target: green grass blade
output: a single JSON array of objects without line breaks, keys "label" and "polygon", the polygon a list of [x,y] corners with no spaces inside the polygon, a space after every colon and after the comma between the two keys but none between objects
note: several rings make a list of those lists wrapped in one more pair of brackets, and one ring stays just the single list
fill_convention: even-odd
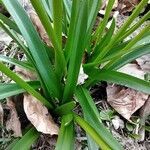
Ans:
[{"label": "green grass blade", "polygon": [[132,33],[139,27],[148,19],[150,18],[150,11],[142,17],[136,24],[126,31],[127,32],[123,34],[122,37],[117,40],[117,42],[119,42],[126,38],[127,37]]},{"label": "green grass blade", "polygon": [[40,134],[40,133],[37,132],[35,128],[32,127],[18,142],[13,146],[11,150],[21,150],[19,149],[24,150],[29,150],[34,142],[37,140]]},{"label": "green grass blade", "polygon": [[71,17],[71,12],[72,2],[69,0],[63,0],[64,5],[67,13],[68,18],[70,19]]},{"label": "green grass blade", "polygon": [[92,126],[88,124],[89,123],[80,117],[75,115],[74,118],[75,118],[75,122],[77,122],[81,127],[82,128],[87,132],[85,133],[88,133],[94,140],[99,146],[101,149],[102,150],[111,150],[111,149],[107,143],[105,143],[101,137],[95,130]]},{"label": "green grass blade", "polygon": [[[55,67],[56,73],[59,78],[59,81],[61,81],[62,77],[63,73],[64,74],[66,65],[65,62],[65,58],[62,50],[62,46],[60,40],[60,31],[62,35],[62,33],[62,25],[60,27],[61,29],[59,29],[59,39],[58,41],[58,36],[56,31],[59,27],[57,26],[55,30],[55,27],[53,30],[51,23],[51,22],[45,10],[43,5],[41,3],[40,5],[38,4],[42,2],[40,1],[42,0],[31,0],[31,2],[37,13],[50,39],[54,47],[55,51]],[[56,24],[56,20],[60,22],[61,20],[61,25],[62,23],[62,21],[61,17],[59,21],[58,17],[56,12],[55,14],[56,15],[54,19],[55,19],[55,26]],[[58,7],[60,6],[56,6],[54,7]],[[62,37],[61,40],[62,42]],[[56,4],[56,1],[55,2]]]},{"label": "green grass blade", "polygon": [[[25,92],[26,92],[26,90],[22,88],[17,84],[15,83],[0,83],[0,99],[2,99],[15,95]],[[40,82],[38,81],[29,81],[31,82],[27,82],[33,89],[37,89],[40,88]]]},{"label": "green grass blade", "polygon": [[135,49],[131,52],[120,58],[107,69],[113,70],[116,70],[122,67],[128,63],[129,63],[142,56],[150,53],[150,44],[145,44],[147,45],[144,45],[134,48]]},{"label": "green grass blade", "polygon": [[[56,97],[60,97],[61,89],[60,85],[57,79],[53,70],[53,66],[51,65],[45,48],[44,45],[30,20],[26,13],[21,6],[17,0],[9,1],[11,0],[3,0],[3,2],[10,13],[14,19],[20,30],[29,47],[30,52],[32,55],[33,59],[34,59],[37,71],[38,74],[41,82],[41,84],[45,93],[44,94],[48,97],[52,96]],[[39,3],[38,4],[39,6]]]},{"label": "green grass blade", "polygon": [[55,150],[73,150],[74,148],[74,125],[73,118],[72,114],[69,114],[62,117],[61,127],[59,133],[57,142]]},{"label": "green grass blade", "polygon": [[114,63],[118,62],[118,59],[121,59],[119,58],[126,54],[132,52],[132,48],[137,42],[141,40],[144,35],[144,34],[150,30],[150,25],[149,25],[143,29],[137,36],[126,45],[124,49],[123,49],[119,52],[117,53],[116,57],[109,62],[104,68],[106,68],[106,69],[113,65]]},{"label": "green grass blade", "polygon": [[26,62],[20,61],[16,59],[1,55],[0,56],[0,61],[4,61],[3,62],[18,66],[22,68],[30,70],[35,71],[35,70],[30,64]]},{"label": "green grass blade", "polygon": [[15,33],[4,24],[0,21],[0,25],[7,34],[13,39],[24,52],[26,55],[28,59],[29,60],[34,64],[33,58],[32,57],[29,51],[28,50],[28,49],[16,34],[17,33]]},{"label": "green grass blade", "polygon": [[150,83],[141,79],[135,77],[122,73],[116,71],[108,70],[102,70],[94,69],[90,72],[87,72],[87,73],[89,76],[91,80],[87,82],[85,86],[89,86],[93,81],[106,81],[110,83],[113,83],[125,86],[145,93],[150,94]]},{"label": "green grass blade", "polygon": [[48,1],[50,0],[41,0],[41,2],[42,2],[45,9],[51,20],[53,20],[53,13],[51,9],[50,10],[49,5]]},{"label": "green grass blade", "polygon": [[110,27],[108,31],[104,37],[99,40],[99,44],[97,45],[93,51],[92,55],[92,59],[91,57],[90,62],[94,61],[95,58],[99,55],[99,51],[105,47],[106,47],[109,42],[111,39],[113,35],[115,28],[115,19],[113,19]]},{"label": "green grass blade", "polygon": [[111,11],[114,4],[115,0],[109,0],[107,5],[106,10],[103,21],[99,23],[99,24],[96,31],[95,32],[93,38],[96,39],[96,42],[100,42],[98,41],[100,40],[105,29],[109,18],[110,16]]},{"label": "green grass blade", "polygon": [[63,10],[63,1],[61,0],[53,0],[53,19],[54,31],[57,37],[57,40],[60,45],[61,49],[62,47],[62,20],[63,14],[62,16]]},{"label": "green grass blade", "polygon": [[70,58],[71,51],[73,48],[74,38],[72,37],[75,37],[75,32],[76,28],[77,20],[79,13],[79,6],[80,2],[78,1],[73,0],[72,5],[71,13],[71,17],[69,29],[68,38],[66,44],[64,52],[65,50],[65,57],[67,64]]},{"label": "green grass blade", "polygon": [[[80,104],[82,108],[85,120],[94,128],[101,138],[104,143],[107,143],[111,149],[120,150],[122,149],[120,145],[113,137],[110,133],[102,123],[100,119],[100,116],[98,111],[93,100],[88,91],[84,88],[80,86],[78,86],[76,90],[75,95]],[[91,143],[91,138],[89,142],[89,146]],[[92,144],[93,146],[93,141]]]},{"label": "green grass blade", "polygon": [[66,115],[72,112],[72,111],[75,107],[76,105],[75,101],[70,101],[72,102],[69,102],[57,107],[54,111],[54,114],[56,114],[60,116]]},{"label": "green grass blade", "polygon": [[7,17],[0,13],[0,20],[2,20],[4,24],[5,24],[15,31],[20,34],[20,31],[15,23],[16,22],[14,22],[11,20],[7,18]]},{"label": "green grass blade", "polygon": [[135,10],[134,10],[132,14],[124,24],[119,30],[117,33],[112,39],[109,43],[101,52],[95,60],[96,64],[97,63],[102,60],[102,59],[111,49],[116,43],[116,42],[126,31],[135,18],[139,15],[140,11],[143,9],[146,4],[147,4],[148,0],[142,0]]},{"label": "green grass blade", "polygon": [[17,83],[21,88],[25,89],[28,93],[32,95],[40,101],[46,106],[49,108],[53,108],[53,107],[50,102],[49,102],[40,94],[35,90],[27,83],[18,76],[13,72],[7,68],[4,64],[0,62],[0,71],[4,73],[6,75],[11,79]]},{"label": "green grass blade", "polygon": [[[74,35],[73,37],[71,37],[70,37],[73,42],[71,48],[72,46],[70,57],[68,70],[68,74],[66,82],[66,85],[64,91],[63,99],[63,103],[67,101],[70,101],[70,97],[71,97],[75,89],[77,82],[79,72],[81,64],[83,53],[85,48],[85,44],[84,41],[86,37],[86,33],[87,17],[87,2],[84,0],[83,2],[82,0],[80,7],[79,14]],[[74,4],[75,0],[73,2]],[[68,39],[69,41],[69,38]],[[73,38],[73,41],[72,39]]]},{"label": "green grass blade", "polygon": [[87,0],[88,2],[88,19],[87,30],[86,34],[87,34],[85,41],[86,45],[85,43],[88,52],[90,52],[91,49],[89,47],[89,43],[91,39],[92,30],[95,22],[96,20],[96,19],[98,12],[99,11],[102,4],[102,0]]}]

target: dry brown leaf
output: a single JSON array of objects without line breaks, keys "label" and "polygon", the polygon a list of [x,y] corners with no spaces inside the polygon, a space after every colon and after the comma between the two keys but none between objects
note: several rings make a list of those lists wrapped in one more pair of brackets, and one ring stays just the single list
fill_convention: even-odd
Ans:
[{"label": "dry brown leaf", "polygon": [[[109,104],[118,112],[125,118],[128,120],[129,120],[132,114],[137,110],[142,107],[147,100],[148,98],[148,94],[143,93],[132,89],[123,87],[124,86],[112,85],[108,85],[107,90],[107,96]],[[128,64],[118,70],[120,72],[122,72],[130,75],[144,80],[144,76],[145,74],[143,70],[136,64]]]},{"label": "dry brown leaf", "polygon": [[3,108],[1,102],[0,105],[0,124],[3,125],[3,119],[4,113]]},{"label": "dry brown leaf", "polygon": [[17,66],[15,66],[15,71],[19,76],[21,78],[24,80],[36,80],[37,78],[37,77],[36,73],[32,71],[32,72],[29,70],[24,69]]},{"label": "dry brown leaf", "polygon": [[139,4],[140,0],[119,0],[119,8],[121,13],[124,14],[128,12],[131,12],[136,6],[137,5]]},{"label": "dry brown leaf", "polygon": [[144,76],[145,74],[137,64],[128,64],[124,66],[117,71],[124,73],[125,73],[130,75],[144,80]]},{"label": "dry brown leaf", "polygon": [[143,106],[145,102],[146,102],[148,98],[148,94],[145,94],[132,89],[123,87],[124,86],[112,85],[108,85],[107,90],[107,100],[110,105],[119,113],[125,118],[128,120],[129,120],[132,114],[137,110]]},{"label": "dry brown leaf", "polygon": [[40,35],[40,36],[43,40],[48,46],[52,46],[52,45],[46,32],[39,18],[35,12],[33,10],[31,13],[30,11],[30,15],[29,13],[31,19],[37,30]]},{"label": "dry brown leaf", "polygon": [[146,54],[148,55],[145,55],[137,59],[136,60],[138,64],[145,73],[150,73],[150,54]]},{"label": "dry brown leaf", "polygon": [[7,105],[10,111],[10,117],[6,122],[6,129],[9,130],[13,131],[14,134],[12,135],[15,137],[21,137],[22,136],[21,125],[20,121],[19,120],[17,112],[15,108],[15,105],[11,99],[10,97],[7,101]]},{"label": "dry brown leaf", "polygon": [[29,120],[35,127],[38,131],[44,133],[44,134],[57,135],[58,133],[59,128],[58,127],[54,121],[53,120],[46,107],[34,97],[30,95],[26,94],[24,94],[24,110],[27,116],[27,117]]}]

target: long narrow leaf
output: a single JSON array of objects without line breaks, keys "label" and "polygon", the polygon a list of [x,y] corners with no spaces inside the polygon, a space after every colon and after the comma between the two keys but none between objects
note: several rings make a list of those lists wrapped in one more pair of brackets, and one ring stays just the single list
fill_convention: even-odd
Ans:
[{"label": "long narrow leaf", "polygon": [[17,60],[18,59],[11,58],[6,56],[0,55],[0,61],[2,61],[6,63],[12,64],[26,69],[32,70],[36,71],[35,70],[29,63]]},{"label": "long narrow leaf", "polygon": [[13,146],[11,150],[20,150],[21,147],[21,150],[29,150],[34,142],[37,140],[40,134],[40,133],[37,132],[35,128],[32,127],[18,142]]},{"label": "long narrow leaf", "polygon": [[[60,36],[61,36],[60,33],[60,31],[62,35],[62,26],[63,25],[61,25],[59,30],[59,35],[58,35],[57,35],[58,33],[56,31],[59,27],[57,26],[55,30],[52,27],[51,22],[46,12],[42,3],[41,4],[41,0],[31,0],[31,2],[37,13],[50,39],[54,47],[55,51],[55,67],[56,73],[59,78],[59,81],[61,81],[63,73],[64,74],[66,67],[65,69],[66,65],[65,62],[65,58],[61,47],[61,43],[60,41],[62,40]],[[55,23],[57,19],[57,23],[58,22],[58,20],[60,25],[60,20],[62,24],[62,18],[58,19],[57,13],[55,13],[56,17],[55,15]],[[58,39],[58,36],[59,36],[59,41]],[[55,7],[57,7],[56,5]],[[56,23],[55,24],[56,27]],[[55,90],[57,90],[56,88]],[[56,1],[55,2],[56,4]]]},{"label": "long narrow leaf", "polygon": [[[87,2],[85,0],[81,2],[81,8],[79,12],[78,20],[77,21],[75,33],[73,37],[70,37],[74,39],[74,40],[72,44],[72,49],[70,58],[69,63],[68,74],[66,82],[66,84],[63,97],[63,102],[69,101],[75,89],[76,83],[77,85],[77,80],[80,68],[81,63],[84,50],[85,46],[85,41],[84,41],[86,37],[85,35],[86,35],[87,16]],[[75,0],[73,2],[74,4]]]},{"label": "long narrow leaf", "polygon": [[99,55],[95,60],[95,62],[96,62],[98,63],[110,50],[116,43],[118,39],[119,38],[124,34],[130,25],[133,21],[138,15],[142,9],[143,9],[146,4],[147,4],[148,0],[142,0],[135,10],[134,10],[132,14],[125,23],[119,30],[117,33],[112,39],[107,46],[103,49]]},{"label": "long narrow leaf", "polygon": [[[2,99],[15,95],[25,92],[26,92],[26,90],[22,88],[17,84],[15,83],[0,83],[0,99]],[[33,89],[37,89],[40,88],[40,82],[38,81],[29,81],[31,82],[27,82]]]},{"label": "long narrow leaf", "polygon": [[115,20],[113,19],[110,27],[107,33],[106,34],[102,39],[100,36],[101,40],[100,38],[99,43],[93,51],[92,56],[91,57],[93,58],[90,58],[91,63],[98,55],[101,49],[103,49],[106,45],[107,47],[107,45],[111,39],[113,35],[115,28]]},{"label": "long narrow leaf", "polygon": [[134,48],[134,50],[126,55],[120,58],[114,63],[108,68],[110,69],[116,70],[118,69],[130,62],[131,62],[138,58],[142,56],[150,53],[150,44],[145,44],[147,45],[143,45],[136,48]]},{"label": "long narrow leaf", "polygon": [[0,21],[0,25],[7,34],[13,39],[24,52],[26,55],[29,61],[30,61],[34,64],[33,58],[32,58],[31,54],[28,49],[21,40],[12,30],[7,27],[6,26],[6,25],[1,22]]},{"label": "long narrow leaf", "polygon": [[139,27],[141,26],[139,25],[142,25],[146,20],[150,18],[150,11],[142,17],[136,24],[129,29],[126,33],[122,35],[122,37],[118,39],[118,42],[122,41],[124,39],[132,33]]},{"label": "long narrow leaf", "polygon": [[95,130],[92,126],[88,124],[89,123],[85,121],[85,120],[78,116],[73,117],[75,118],[75,120],[86,132],[87,133],[92,137],[102,150],[111,150],[111,149],[107,143],[105,143],[101,137]]},{"label": "long narrow leaf", "polygon": [[99,11],[102,4],[102,0],[87,0],[88,2],[88,19],[87,30],[86,35],[87,35],[85,40],[86,46],[87,48],[88,46],[86,45],[88,45],[90,40],[93,27],[94,24],[97,16],[98,12]]},{"label": "long narrow leaf", "polygon": [[15,23],[16,22],[14,22],[6,17],[6,16],[0,13],[0,20],[4,21],[2,22],[4,23],[9,26],[9,27],[15,31],[20,34],[20,31]]},{"label": "long narrow leaf", "polygon": [[[89,93],[85,88],[78,86],[78,88],[76,90],[75,95],[80,104],[82,108],[85,120],[92,126],[99,135],[104,143],[110,147],[111,149],[120,150],[122,149],[120,145],[113,137],[107,129],[105,128],[100,119],[100,116],[98,111],[96,107],[94,102]],[[92,150],[91,144],[94,145],[92,141],[91,143],[91,139],[89,139],[89,144],[91,148],[91,150]]]},{"label": "long narrow leaf", "polygon": [[[60,97],[60,93],[61,89],[60,85],[54,73],[52,65],[51,65],[48,57],[44,46],[39,36],[29,18],[26,13],[17,0],[9,1],[11,0],[3,0],[3,2],[10,13],[14,19],[20,30],[29,47],[30,53],[31,53],[36,65],[37,72],[40,78],[41,83],[46,96],[49,97],[52,95],[58,97]],[[38,4],[39,6],[39,3]]]},{"label": "long narrow leaf", "polygon": [[132,40],[119,52],[118,52],[117,56],[108,63],[105,67],[107,69],[108,68],[118,61],[118,59],[124,55],[125,54],[132,52],[132,48],[139,40],[140,42],[140,40],[144,35],[145,33],[149,31],[150,27],[150,25],[149,25],[143,29],[136,37]]},{"label": "long narrow leaf", "polygon": [[67,114],[69,115],[64,115],[62,118],[61,127],[59,133],[57,142],[55,150],[73,150],[74,148],[74,125],[73,118],[72,114]]},{"label": "long narrow leaf", "polygon": [[99,23],[98,27],[94,35],[94,40],[96,37],[96,41],[98,41],[102,36],[102,34],[107,24],[108,20],[110,16],[111,11],[114,4],[115,0],[109,0],[107,5],[105,15],[103,21]]},{"label": "long narrow leaf", "polygon": [[17,83],[20,87],[24,89],[29,93],[35,97],[40,101],[46,106],[49,108],[53,108],[53,106],[49,103],[51,102],[49,102],[40,94],[35,90],[27,83],[18,76],[13,72],[7,68],[4,64],[0,62],[0,71],[1,71],[10,78]]},{"label": "long narrow leaf", "polygon": [[61,48],[62,46],[62,19],[63,15],[62,17],[63,8],[63,4],[62,0],[53,0],[53,17],[54,31],[57,37],[57,41],[59,42],[60,46]]},{"label": "long narrow leaf", "polygon": [[92,81],[96,80],[97,81],[107,81],[111,83],[115,83],[121,85],[132,88],[139,91],[149,94],[150,94],[150,83],[138,78],[122,73],[116,71],[106,70],[92,69],[92,71],[90,72],[86,72],[89,76],[91,80],[87,82],[88,83],[84,86],[89,86],[92,82]]}]

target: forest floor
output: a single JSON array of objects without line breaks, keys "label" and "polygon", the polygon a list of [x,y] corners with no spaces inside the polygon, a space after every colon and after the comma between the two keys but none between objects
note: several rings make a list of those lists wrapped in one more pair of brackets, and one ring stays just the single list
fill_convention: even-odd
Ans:
[{"label": "forest floor", "polygon": [[[138,99],[142,98],[143,94],[125,87],[121,86],[108,84],[104,82],[105,83],[95,85],[94,87],[91,87],[91,94],[95,101],[97,107],[100,111],[100,117],[105,125],[119,142],[122,144],[125,150],[150,150],[150,116],[144,116],[143,111],[147,111],[146,113],[150,114],[150,110],[147,110],[149,105],[150,108],[150,95],[144,95],[145,99],[145,102],[136,104],[135,109],[129,110],[131,108],[125,108],[122,103],[119,108],[115,106],[112,102],[116,96],[118,101],[127,98],[130,104],[132,99]],[[9,36],[0,29],[0,55],[8,56],[11,58],[24,59],[24,55],[18,48],[18,47]],[[147,78],[147,80],[150,80],[150,55],[146,55],[136,60],[131,64],[123,68],[127,70],[129,74],[137,75],[141,75],[141,72],[144,72],[144,74]],[[117,22],[116,26],[116,30],[122,25],[129,16],[136,5],[137,5],[138,1],[135,0],[133,6],[133,2],[131,6],[127,3],[123,3],[126,7],[122,8],[121,3],[119,4],[117,3],[110,17],[110,22],[113,15],[117,13],[116,18]],[[41,134],[41,135],[37,142],[33,145],[32,149],[37,150],[53,150],[55,146],[57,136],[52,136]],[[9,126],[1,126],[0,131],[0,149],[5,149],[10,142],[14,139],[13,132],[7,130]],[[87,140],[86,136],[79,127],[76,127],[76,150],[88,150],[87,145]],[[12,120],[9,120],[12,111],[5,102],[1,102],[0,106],[0,121],[9,123],[10,124]],[[144,24],[130,36],[129,35],[128,39],[132,39],[136,35],[137,35],[145,25],[150,23],[148,19]],[[133,22],[136,23],[139,19],[142,16],[148,11],[150,11],[150,4],[141,13],[139,17]],[[4,74],[0,73],[0,82],[10,82],[9,78],[7,78]],[[99,12],[96,24],[103,18],[103,12],[105,8],[105,4],[104,2],[103,10]],[[19,117],[22,118],[21,121],[22,124],[27,124],[28,122],[27,118],[24,118],[24,112],[22,112]],[[74,111],[78,112],[80,115],[81,111],[80,106],[77,106]],[[144,117],[144,129],[140,124]],[[14,65],[7,64],[11,69],[15,69]],[[126,114],[123,114],[121,110],[126,109]],[[116,90],[118,93],[120,94],[116,94]],[[16,108],[17,112],[19,110]]]}]

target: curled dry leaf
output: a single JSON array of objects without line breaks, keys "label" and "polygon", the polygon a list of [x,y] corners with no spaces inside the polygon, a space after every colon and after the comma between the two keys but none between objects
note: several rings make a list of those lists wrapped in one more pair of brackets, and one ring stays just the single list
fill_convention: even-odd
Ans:
[{"label": "curled dry leaf", "polygon": [[35,72],[32,71],[32,72],[28,70],[26,70],[17,66],[15,66],[15,71],[20,77],[21,78],[24,80],[36,80],[37,78],[37,74],[36,76]]},{"label": "curled dry leaf", "polygon": [[6,129],[9,130],[13,131],[14,135],[13,133],[14,137],[21,137],[22,136],[21,125],[20,121],[19,120],[17,112],[15,108],[15,105],[11,98],[8,98],[7,101],[7,107],[9,108],[10,112],[10,116],[8,120],[6,122]]},{"label": "curled dry leaf", "polygon": [[30,95],[26,94],[24,94],[24,110],[27,116],[27,117],[29,120],[35,127],[38,131],[44,133],[44,134],[57,135],[58,133],[59,128],[58,127],[54,121],[53,120],[46,107],[34,97]]},{"label": "curled dry leaf", "polygon": [[119,1],[119,5],[118,8],[119,8],[121,13],[124,14],[128,12],[130,12],[139,4],[140,0],[117,0]]},{"label": "curled dry leaf", "polygon": [[37,30],[40,35],[40,36],[43,40],[48,46],[52,46],[52,45],[46,32],[39,18],[35,12],[33,10],[31,13],[30,11],[30,15],[29,13],[31,19]]},{"label": "curled dry leaf", "polygon": [[150,73],[150,54],[146,54],[148,55],[145,55],[137,59],[136,60],[141,69],[146,73]]},{"label": "curled dry leaf", "polygon": [[147,100],[148,99],[148,95],[129,88],[126,88],[122,86],[114,85],[108,85],[107,90],[107,100],[110,105],[119,113],[125,118],[128,120],[129,120],[132,114],[137,110],[142,107]]},{"label": "curled dry leaf", "polygon": [[118,70],[120,72],[125,73],[132,76],[139,78],[144,80],[144,76],[145,74],[137,64],[128,64]]},{"label": "curled dry leaf", "polygon": [[[123,87],[124,86],[112,85],[108,85],[107,90],[107,99],[110,105],[119,113],[125,118],[128,120],[129,120],[132,114],[137,110],[142,107],[147,100],[149,95],[132,89]],[[120,72],[122,72],[130,75],[144,80],[144,78],[145,72],[136,64],[128,64],[118,70]]]}]

